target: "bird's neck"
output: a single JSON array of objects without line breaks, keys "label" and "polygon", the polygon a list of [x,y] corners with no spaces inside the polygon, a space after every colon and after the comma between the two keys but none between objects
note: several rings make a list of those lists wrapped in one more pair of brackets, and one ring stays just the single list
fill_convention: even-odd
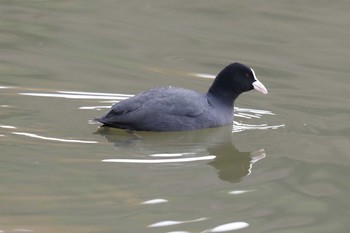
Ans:
[{"label": "bird's neck", "polygon": [[210,99],[214,99],[222,104],[233,107],[235,99],[240,95],[236,93],[231,89],[218,82],[214,82],[212,86],[209,89],[207,93],[207,95]]}]

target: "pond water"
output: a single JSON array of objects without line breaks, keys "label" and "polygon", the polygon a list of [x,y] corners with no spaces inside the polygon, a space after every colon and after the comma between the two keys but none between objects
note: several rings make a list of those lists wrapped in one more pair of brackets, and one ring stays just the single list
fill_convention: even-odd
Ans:
[{"label": "pond water", "polygon": [[[0,196],[0,232],[170,232],[174,233],[211,232],[289,232],[349,232],[350,158],[349,90],[350,56],[350,5],[348,1],[297,1],[293,0],[211,1],[111,1],[76,0],[72,1],[16,0],[0,2],[0,156],[1,161]],[[144,132],[129,133],[116,129],[101,129],[89,120],[101,115],[114,103],[155,86],[177,86],[203,92],[210,86],[212,79],[224,66],[237,60],[253,68],[260,79],[270,91],[268,96],[252,91],[244,94],[236,100],[234,126],[183,132],[162,133]]]}]

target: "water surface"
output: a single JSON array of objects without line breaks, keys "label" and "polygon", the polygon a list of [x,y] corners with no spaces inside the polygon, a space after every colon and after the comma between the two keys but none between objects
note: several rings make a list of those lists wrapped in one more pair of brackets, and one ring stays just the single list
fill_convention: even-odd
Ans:
[{"label": "water surface", "polygon": [[[350,6],[347,1],[225,1],[100,1],[1,1],[0,6],[0,141],[1,160],[0,199],[0,232],[253,232],[348,232],[350,184],[347,180],[350,165],[349,146],[350,127],[348,123],[349,114],[350,30]],[[237,99],[233,126],[187,132],[158,133],[142,132],[131,134],[117,129],[103,130],[88,121],[101,115],[113,104],[146,89],[157,86],[177,86],[205,92],[212,82],[211,78],[230,62],[239,61],[252,67],[270,92],[266,97],[254,92],[245,93]]]}]

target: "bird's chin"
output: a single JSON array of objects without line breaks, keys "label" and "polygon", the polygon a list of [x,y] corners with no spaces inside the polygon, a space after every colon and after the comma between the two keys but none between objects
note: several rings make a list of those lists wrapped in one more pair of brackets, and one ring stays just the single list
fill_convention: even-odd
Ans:
[{"label": "bird's chin", "polygon": [[265,86],[258,80],[257,80],[252,83],[252,84],[255,90],[263,94],[268,94],[268,92]]}]

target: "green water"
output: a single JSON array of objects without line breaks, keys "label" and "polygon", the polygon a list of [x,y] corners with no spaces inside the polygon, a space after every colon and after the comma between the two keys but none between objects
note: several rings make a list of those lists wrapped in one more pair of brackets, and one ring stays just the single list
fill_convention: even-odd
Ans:
[{"label": "green water", "polygon": [[[57,1],[16,0],[18,1],[0,1],[0,232],[192,232],[231,232],[270,233],[349,232],[350,160],[349,90],[350,54],[350,4],[346,1],[288,1],[206,1],[133,1],[91,0]],[[225,66],[235,60],[251,66],[269,91],[267,96],[252,91],[241,96],[236,102],[236,117],[234,126],[188,132],[129,134],[120,130],[97,131],[98,125],[89,123],[90,119],[102,115],[112,103],[149,88],[157,86],[177,86],[205,92],[213,81],[195,73],[215,75]]]}]

